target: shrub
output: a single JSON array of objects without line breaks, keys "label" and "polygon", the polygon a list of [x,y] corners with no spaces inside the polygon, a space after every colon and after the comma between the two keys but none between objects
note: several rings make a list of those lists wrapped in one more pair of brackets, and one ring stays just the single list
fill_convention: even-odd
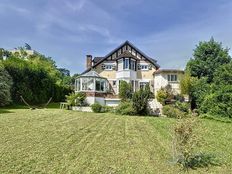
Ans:
[{"label": "shrub", "polygon": [[101,113],[102,111],[102,105],[96,102],[97,103],[92,104],[91,107],[92,111],[95,113]]},{"label": "shrub", "polygon": [[190,109],[190,104],[189,103],[177,101],[175,104],[175,107],[179,109],[180,111],[188,113]]},{"label": "shrub", "polygon": [[194,128],[196,125],[196,120],[191,118],[187,119],[183,119],[178,122],[177,123],[174,127],[173,148],[174,146],[174,159],[176,159],[176,162],[181,165],[184,169],[188,169],[189,167],[188,162],[189,162],[194,150],[199,144],[198,138]]},{"label": "shrub", "polygon": [[86,93],[82,92],[80,92],[76,94],[76,105],[79,106],[83,106],[87,104],[85,102],[86,98]]},{"label": "shrub", "polygon": [[174,127],[173,146],[173,153],[175,162],[181,166],[184,170],[188,170],[190,168],[194,169],[198,167],[208,167],[211,165],[220,165],[219,161],[217,160],[215,155],[211,154],[208,154],[201,152],[200,153],[196,152],[196,148],[197,148],[202,145],[203,141],[203,140],[199,134],[199,133],[205,131],[201,129],[200,130],[199,123],[193,118],[189,118],[187,119],[182,119],[179,121],[177,123]]},{"label": "shrub", "polygon": [[75,105],[80,106],[86,105],[85,104],[86,94],[82,92],[78,92],[80,93],[72,93],[68,95],[66,95],[66,100],[68,104],[72,106],[77,106]]},{"label": "shrub", "polygon": [[116,108],[115,110],[116,114],[125,115],[135,115],[135,113],[132,102],[121,102]]},{"label": "shrub", "polygon": [[119,97],[123,100],[121,101],[125,101],[132,98],[132,88],[130,84],[125,81],[120,81],[119,90]]},{"label": "shrub", "polygon": [[168,97],[168,93],[163,89],[165,88],[161,88],[161,89],[157,91],[156,97],[157,101],[161,103],[163,105],[165,105],[165,101]]},{"label": "shrub", "polygon": [[170,101],[170,100],[174,99],[175,96],[174,96],[172,88],[170,85],[169,85],[165,86],[166,87],[160,89],[157,93],[156,95],[157,101],[161,103],[163,105],[167,104],[166,103],[166,101]]},{"label": "shrub", "polygon": [[186,113],[185,113],[174,107],[170,105],[167,105],[163,106],[162,110],[162,114],[165,115],[170,118],[179,118],[177,119],[183,118],[187,116]]},{"label": "shrub", "polygon": [[114,108],[110,106],[102,106],[102,112],[112,112],[113,113],[114,112]]},{"label": "shrub", "polygon": [[145,90],[141,89],[140,90],[135,92],[132,98],[133,106],[134,110],[137,116],[138,115],[147,115],[149,113],[149,109],[148,108],[149,104],[148,103],[151,96],[151,94],[150,89],[148,85],[147,84]]}]

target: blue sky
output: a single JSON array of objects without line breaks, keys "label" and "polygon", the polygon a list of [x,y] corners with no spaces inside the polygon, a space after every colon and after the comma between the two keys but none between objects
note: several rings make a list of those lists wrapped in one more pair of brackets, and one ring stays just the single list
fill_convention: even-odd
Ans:
[{"label": "blue sky", "polygon": [[103,56],[126,40],[130,41],[149,56],[157,59],[162,68],[184,68],[186,63],[192,55],[193,50],[198,42],[202,40],[209,40],[212,35],[218,41],[222,42],[225,47],[232,47],[232,0],[177,0],[114,0],[27,0],[0,0],[0,19],[1,23],[0,36],[0,47],[7,49],[11,49],[19,46],[23,46],[25,42],[30,44],[32,48],[54,59],[59,67],[63,67],[68,69],[73,73],[81,73],[85,68],[85,58],[86,54],[91,54],[94,56]]}]

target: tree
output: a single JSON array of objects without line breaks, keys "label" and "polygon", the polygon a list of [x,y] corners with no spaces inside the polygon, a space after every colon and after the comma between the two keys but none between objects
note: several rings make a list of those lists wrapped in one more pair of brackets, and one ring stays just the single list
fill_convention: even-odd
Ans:
[{"label": "tree", "polygon": [[142,87],[139,91],[137,91],[133,94],[132,101],[132,105],[134,109],[136,114],[139,115],[147,115],[149,112],[148,108],[149,102],[148,104],[150,97],[151,99],[151,94],[149,84],[147,84],[144,90]]},{"label": "tree", "polygon": [[11,77],[5,69],[1,62],[0,63],[0,106],[4,106],[10,103],[11,101],[11,96],[10,92],[12,83],[12,81]]},{"label": "tree", "polygon": [[61,73],[63,76],[70,76],[70,71],[64,68],[58,68],[58,69]]},{"label": "tree", "polygon": [[76,78],[80,76],[77,72],[76,74],[74,74],[71,78],[71,84],[73,85],[75,82]]},{"label": "tree", "polygon": [[192,88],[192,84],[194,79],[191,76],[189,72],[185,72],[185,73],[182,77],[180,81],[180,84],[181,94],[185,95],[189,95]]},{"label": "tree", "polygon": [[25,100],[29,103],[35,104],[39,104],[47,102],[50,97],[53,97],[53,101],[62,101],[65,99],[65,95],[71,92],[70,87],[62,84],[63,79],[61,74],[55,66],[55,62],[51,59],[41,55],[34,55],[28,58],[28,60],[22,59],[15,55],[11,55],[7,60],[3,62],[6,69],[11,76],[14,82],[12,87],[11,94],[13,102],[17,103],[21,102],[20,96],[23,96]]},{"label": "tree", "polygon": [[211,91],[205,96],[201,106],[200,107],[200,111],[203,113],[208,113],[215,116],[219,116],[232,118],[232,73],[231,75],[232,69],[232,61],[231,63],[224,65],[217,69],[214,75],[213,83],[211,85]]},{"label": "tree", "polygon": [[214,74],[214,77],[213,81],[215,85],[232,85],[232,62],[228,63],[230,64],[226,64],[217,69]]},{"label": "tree", "polygon": [[26,42],[24,48],[27,50],[31,50],[31,46],[27,43]]},{"label": "tree", "polygon": [[130,84],[125,81],[120,81],[119,90],[119,97],[123,100],[121,101],[125,101],[132,98],[132,88]]},{"label": "tree", "polygon": [[186,68],[189,72],[191,76],[200,78],[202,77],[206,77],[208,83],[211,83],[213,79],[213,75],[216,69],[222,65],[229,63],[231,60],[231,58],[229,54],[229,49],[227,48],[223,48],[222,44],[217,42],[212,38],[207,42],[200,42],[195,49],[193,54],[193,58],[187,63],[187,67]]}]

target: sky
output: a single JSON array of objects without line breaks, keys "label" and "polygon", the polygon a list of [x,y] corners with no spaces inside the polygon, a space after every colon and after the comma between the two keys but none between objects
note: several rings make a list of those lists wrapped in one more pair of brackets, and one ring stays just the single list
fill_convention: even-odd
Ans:
[{"label": "sky", "polygon": [[35,50],[45,55],[53,58],[56,62],[58,67],[69,69],[73,75],[75,73],[80,73],[85,70],[85,58],[88,53],[94,56],[104,56],[122,43],[128,40],[149,56],[156,59],[161,68],[173,68],[184,69],[187,62],[192,56],[194,50],[199,41],[206,41],[213,37],[217,41],[222,42],[224,47],[232,47],[232,0],[130,0],[19,0],[0,0],[0,48],[11,49],[21,46],[27,43]]}]

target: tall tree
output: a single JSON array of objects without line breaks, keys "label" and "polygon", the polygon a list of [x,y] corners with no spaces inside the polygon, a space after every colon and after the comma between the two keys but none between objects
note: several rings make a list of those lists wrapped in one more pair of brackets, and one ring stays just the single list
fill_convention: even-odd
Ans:
[{"label": "tall tree", "polygon": [[11,101],[11,96],[10,92],[12,83],[12,81],[11,77],[5,69],[3,65],[0,60],[0,106],[3,106],[9,104]]},{"label": "tall tree", "polygon": [[186,69],[189,71],[191,76],[198,77],[198,78],[205,77],[207,78],[207,83],[211,83],[213,79],[213,75],[216,69],[222,65],[225,64],[229,63],[231,60],[231,58],[228,52],[230,50],[227,48],[223,48],[222,44],[218,42],[217,42],[212,38],[207,42],[208,41],[200,42],[197,46],[195,50],[194,49],[193,57],[187,64],[187,65]]}]

